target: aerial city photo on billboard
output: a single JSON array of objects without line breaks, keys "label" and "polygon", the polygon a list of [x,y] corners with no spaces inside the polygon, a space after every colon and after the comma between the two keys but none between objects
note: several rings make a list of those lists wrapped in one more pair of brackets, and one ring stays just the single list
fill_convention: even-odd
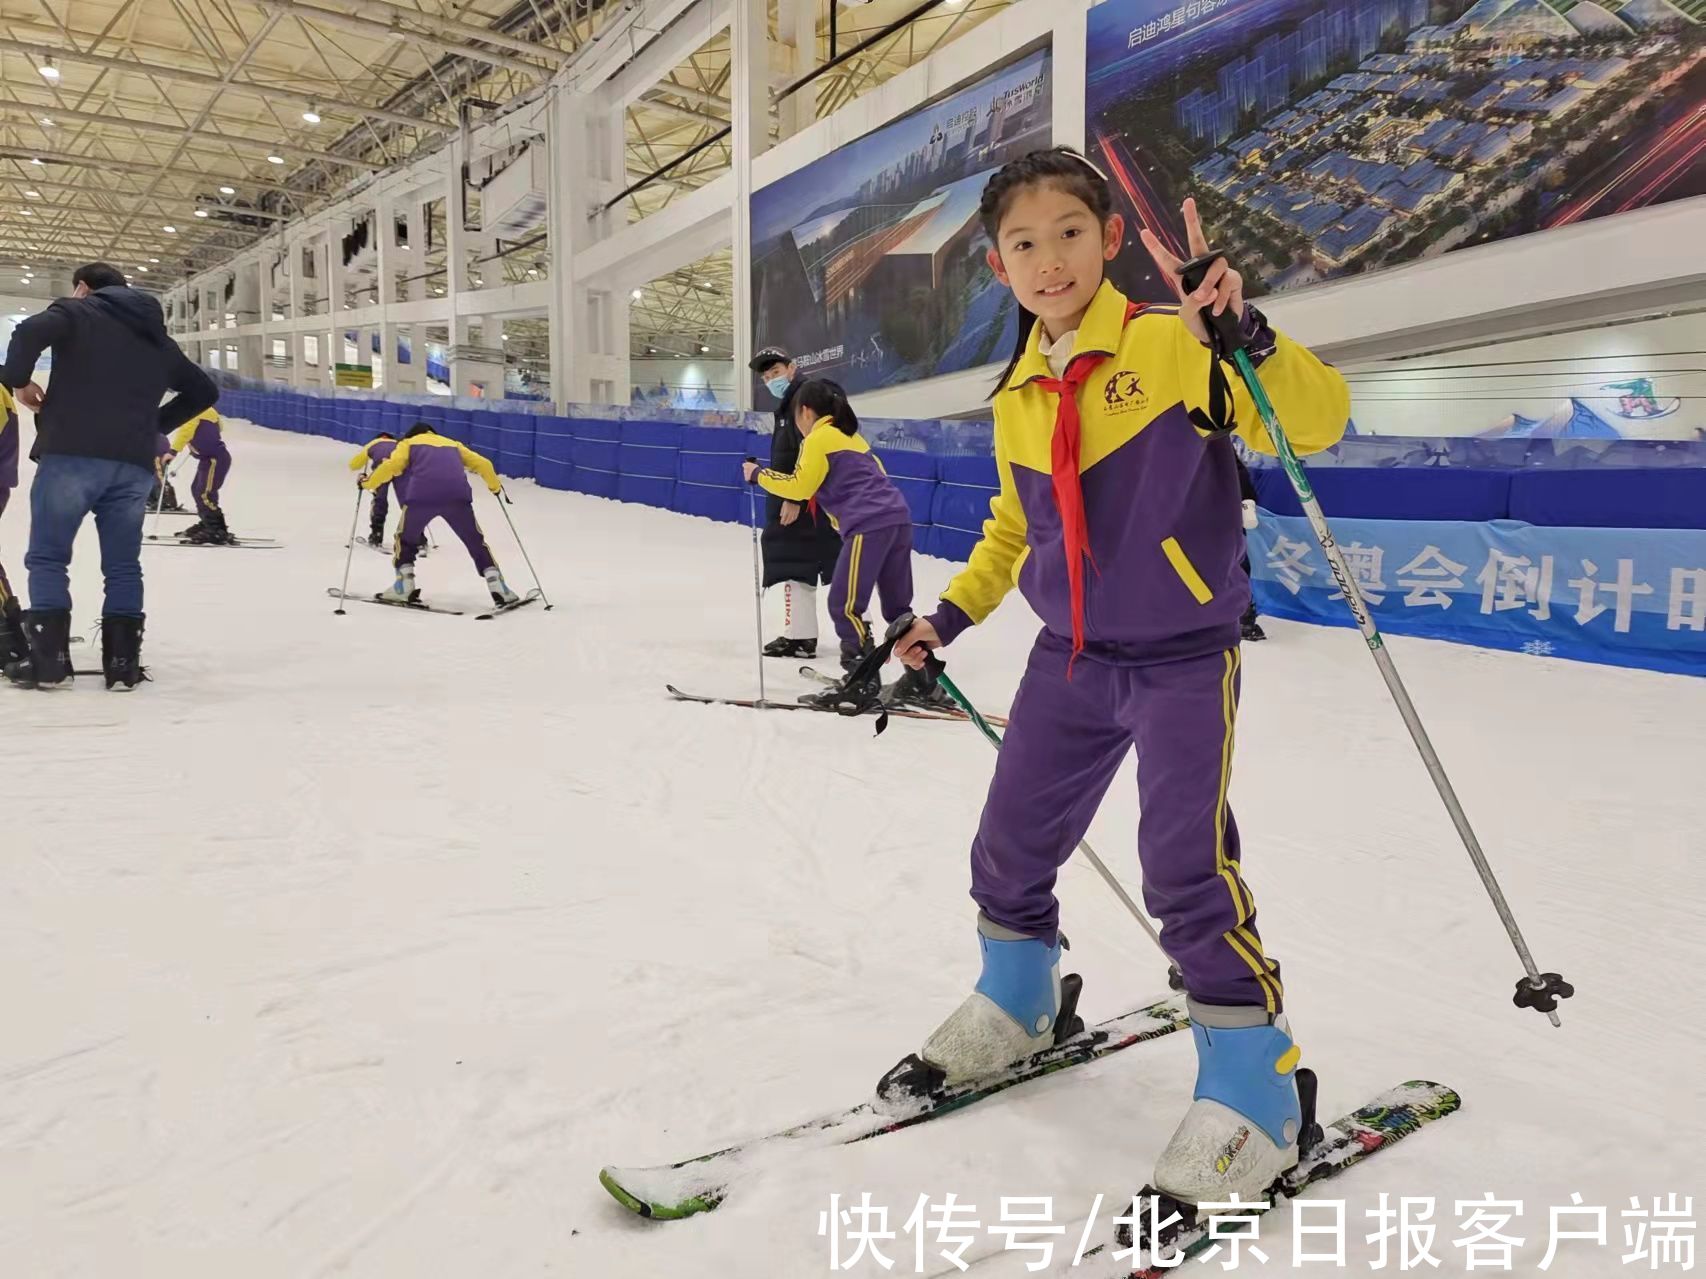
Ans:
[{"label": "aerial city photo on billboard", "polygon": [[837,379],[849,392],[883,387],[991,363],[1012,348],[1018,321],[1011,293],[999,285],[983,260],[988,244],[979,223],[980,194],[990,174],[1010,159],[1051,143],[1050,55],[1045,50],[1026,56],[935,103],[891,123],[753,193],[753,345],[778,345],[793,353],[804,371]]},{"label": "aerial city photo on billboard", "polygon": [[[1191,0],[1110,0],[1089,11],[1086,139],[1092,158],[1113,178],[1119,210],[1182,249],[1181,200],[1194,195],[1212,237],[1240,266],[1257,294],[1425,259],[1459,247],[1537,232],[1706,192],[1706,0]],[[1140,247],[1123,255],[1114,276],[1135,297],[1163,298],[1167,292]]]}]

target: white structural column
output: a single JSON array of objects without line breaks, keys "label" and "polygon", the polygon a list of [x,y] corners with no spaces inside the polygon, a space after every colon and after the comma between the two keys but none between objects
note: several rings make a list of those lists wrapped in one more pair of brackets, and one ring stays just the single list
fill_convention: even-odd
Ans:
[{"label": "white structural column", "polygon": [[289,272],[289,310],[290,322],[297,327],[291,330],[287,341],[290,364],[290,384],[299,390],[308,384],[306,357],[306,330],[301,327],[306,313],[306,285],[304,269],[304,245],[299,237],[287,237],[286,260]]},{"label": "white structural column", "polygon": [[751,221],[752,161],[768,139],[769,65],[765,0],[734,0],[730,37],[731,53],[732,165],[735,186],[732,217],[733,285],[733,328],[732,339],[738,408],[752,408],[753,380],[745,368],[752,352],[752,234]]},{"label": "white structural column", "polygon": [[621,226],[619,208],[606,212],[602,208],[625,184],[622,113],[595,93],[578,94],[563,89],[552,98],[549,119],[551,157],[548,226],[552,286],[549,310],[552,395],[557,404],[625,402],[628,397],[628,299],[625,283],[602,277],[593,288],[576,271],[576,256]]},{"label": "white structural column", "polygon": [[[326,385],[336,386],[336,365],[347,360],[345,337],[346,326],[343,317],[347,284],[343,253],[343,237],[349,225],[347,220],[340,219],[331,223],[326,232],[326,249],[328,297],[327,311],[331,332],[331,356],[327,362]],[[355,362],[360,362],[359,352]]]},{"label": "white structural column", "polygon": [[[812,71],[817,66],[817,24],[820,7],[816,0],[779,0],[778,33],[785,72],[777,76],[776,89]],[[778,105],[780,137],[786,139],[816,121],[816,96],[809,89],[793,95]]]}]

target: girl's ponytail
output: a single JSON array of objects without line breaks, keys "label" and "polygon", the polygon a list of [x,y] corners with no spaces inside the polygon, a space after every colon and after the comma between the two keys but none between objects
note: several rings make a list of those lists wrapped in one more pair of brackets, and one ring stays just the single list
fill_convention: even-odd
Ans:
[{"label": "girl's ponytail", "polygon": [[859,421],[842,387],[830,379],[813,379],[804,383],[796,394],[794,403],[810,409],[820,417],[829,417],[840,431],[850,436],[859,432]]},{"label": "girl's ponytail", "polygon": [[[999,225],[1016,195],[1030,187],[1048,182],[1083,201],[1104,227],[1112,213],[1112,197],[1106,178],[1081,154],[1067,145],[1034,151],[1004,165],[989,179],[982,193],[979,212],[981,225],[992,246],[999,248]],[[989,393],[991,398],[1004,387],[1024,353],[1037,317],[1020,305],[1015,350],[1001,376]]]}]

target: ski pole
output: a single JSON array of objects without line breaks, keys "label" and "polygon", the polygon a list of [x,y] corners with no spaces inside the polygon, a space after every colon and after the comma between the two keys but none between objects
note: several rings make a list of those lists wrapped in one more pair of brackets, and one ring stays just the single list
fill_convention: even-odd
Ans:
[{"label": "ski pole", "polygon": [[[1525,970],[1525,976],[1517,981],[1513,1004],[1545,1013],[1554,1026],[1562,1025],[1556,1010],[1558,1000],[1574,995],[1573,987],[1557,973],[1540,973],[1485,854],[1336,541],[1305,472],[1292,447],[1246,348],[1238,317],[1224,311],[1219,315],[1203,314],[1214,340],[1213,358],[1230,360],[1248,389],[1339,588],[1467,852]],[[1213,251],[1181,265],[1179,275],[1184,292],[1198,288],[1207,269],[1222,255]]]},{"label": "ski pole", "polygon": [[160,494],[153,516],[148,541],[158,540],[158,522],[162,513],[166,489],[183,464],[181,458],[173,469],[169,471],[163,466],[159,468],[160,484]]},{"label": "ski pole", "polygon": [[340,616],[347,614],[343,604],[347,596],[347,589],[360,515],[363,490],[358,482],[357,494],[347,550],[345,572],[340,590],[338,607],[333,611]]},{"label": "ski pole", "polygon": [[[755,634],[758,656],[758,702],[760,707],[766,705],[766,692],[763,648],[764,636],[762,613],[762,558],[760,528],[758,517],[758,486],[749,484],[749,504],[754,584],[755,614]],[[756,462],[755,457],[746,460]]]},{"label": "ski pole", "polygon": [[544,604],[546,612],[554,607],[544,592],[537,573],[526,550],[507,508],[514,503],[502,489],[493,494],[498,501],[514,538],[535,581],[535,588]]},{"label": "ski pole", "polygon": [[[1165,957],[1167,953],[1156,928],[1106,864],[1084,838],[1076,846]],[[1003,741],[1000,736],[947,674],[944,661],[932,654],[926,657],[926,667],[930,675],[948,694],[998,752]],[[1170,982],[1174,989],[1182,989],[1182,977],[1169,958]]]}]

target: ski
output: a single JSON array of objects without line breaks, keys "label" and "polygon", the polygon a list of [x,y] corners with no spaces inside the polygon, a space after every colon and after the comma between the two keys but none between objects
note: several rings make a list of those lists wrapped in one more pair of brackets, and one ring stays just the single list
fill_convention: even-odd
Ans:
[{"label": "ski", "polygon": [[[949,705],[937,708],[928,708],[909,703],[894,704],[885,701],[884,706],[892,716],[907,711],[916,711],[934,717],[968,721],[969,717],[956,705]],[[838,686],[841,680],[809,665],[803,665],[798,668],[802,676],[826,687]],[[985,721],[996,727],[1006,727],[1008,723],[1006,716],[984,714]],[[884,688],[885,698],[893,687],[892,683]]]},{"label": "ski", "polygon": [[337,588],[327,588],[326,594],[331,598],[354,602],[368,603],[386,607],[451,616],[465,616],[462,610],[449,609],[426,604],[418,601],[409,602],[381,599],[374,595],[345,595]]},{"label": "ski", "polygon": [[496,617],[512,612],[538,601],[541,597],[540,593],[536,588],[514,602],[496,606],[488,611],[477,615],[476,620],[491,620]]},{"label": "ski", "polygon": [[[1296,1166],[1273,1183],[1260,1205],[1252,1204],[1249,1211],[1197,1217],[1194,1207],[1184,1207],[1147,1189],[1138,1196],[1135,1217],[1118,1227],[1114,1241],[1097,1246],[1083,1255],[1085,1279],[1159,1279],[1183,1261],[1208,1250],[1232,1233],[1248,1233],[1248,1227],[1227,1228],[1234,1219],[1249,1220],[1407,1137],[1425,1125],[1456,1112],[1463,1102],[1451,1088],[1427,1081],[1410,1081],[1380,1094],[1328,1125],[1318,1140],[1309,1146]],[[1209,1223],[1216,1221],[1222,1226],[1217,1233]]]},{"label": "ski", "polygon": [[872,1098],[852,1107],[680,1163],[650,1167],[605,1167],[599,1174],[600,1183],[622,1205],[640,1216],[672,1221],[713,1210],[727,1198],[739,1180],[749,1178],[800,1153],[854,1143],[908,1128],[966,1107],[1026,1081],[1100,1059],[1131,1046],[1182,1030],[1189,1025],[1182,995],[1175,995],[1100,1023],[1015,1065],[991,1079],[943,1089],[908,1105],[888,1106]]},{"label": "ski", "polygon": [[151,536],[146,539],[146,544],[152,546],[172,546],[197,549],[215,549],[220,550],[243,549],[283,549],[283,544],[276,539],[262,538],[247,538],[235,539],[229,543],[205,543],[191,542],[169,537]]},{"label": "ski", "polygon": [[959,722],[966,717],[957,713],[927,711],[905,707],[872,706],[848,716],[833,708],[813,706],[801,703],[701,695],[685,692],[672,685],[666,685],[667,691],[678,700],[702,704],[721,705],[758,709],[814,712],[841,715],[847,718],[860,718],[885,712],[892,717],[947,722]]}]

